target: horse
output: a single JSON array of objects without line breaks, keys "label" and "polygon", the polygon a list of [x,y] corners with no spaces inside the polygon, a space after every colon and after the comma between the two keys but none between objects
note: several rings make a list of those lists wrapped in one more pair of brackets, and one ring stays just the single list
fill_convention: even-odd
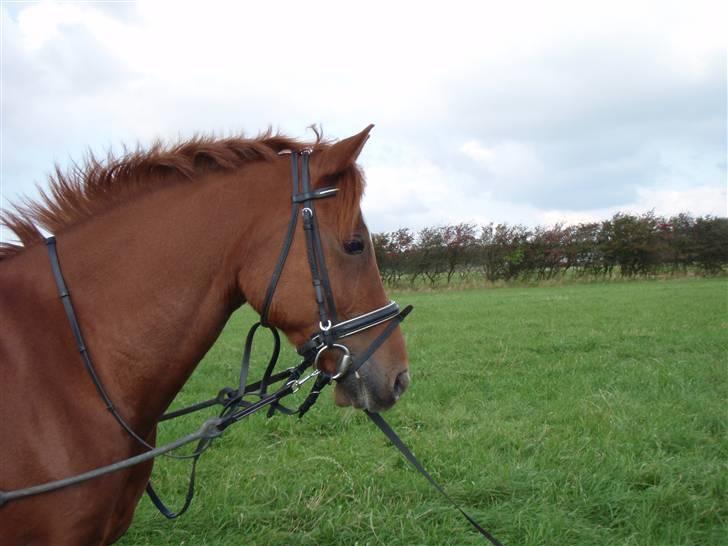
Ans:
[{"label": "horse", "polygon": [[[146,451],[107,409],[84,365],[57,291],[41,227],[54,234],[65,280],[100,383],[129,427],[149,444],[154,445],[158,421],[237,308],[247,303],[260,313],[296,347],[304,345],[320,322],[316,290],[311,281],[305,236],[296,229],[272,299],[266,297],[266,288],[276,265],[291,210],[290,155],[307,152],[312,193],[327,187],[331,197],[317,201],[316,216],[338,318],[351,318],[388,304],[360,204],[366,181],[356,161],[371,131],[371,124],[358,134],[339,141],[324,140],[317,131],[314,142],[305,142],[268,131],[255,138],[218,138],[197,136],[173,145],[156,144],[100,160],[92,156],[66,173],[57,167],[41,197],[3,213],[2,223],[15,233],[20,242],[0,245],[0,459],[0,491],[7,491],[72,476]],[[0,543],[5,545],[112,544],[128,530],[154,464],[150,461],[84,483],[12,502],[0,507]],[[355,376],[341,378],[334,389],[334,403],[378,412],[390,408],[409,385],[408,356],[398,325]],[[346,338],[346,349],[353,355],[364,352],[385,326],[377,325]],[[336,370],[338,355],[325,353],[319,367]]]}]

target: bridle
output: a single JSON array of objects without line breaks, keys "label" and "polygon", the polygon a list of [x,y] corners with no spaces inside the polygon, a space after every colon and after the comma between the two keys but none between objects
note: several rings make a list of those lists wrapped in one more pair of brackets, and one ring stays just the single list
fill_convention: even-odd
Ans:
[{"label": "bridle", "polygon": [[[206,420],[198,430],[163,446],[152,446],[139,436],[117,410],[99,378],[85,344],[61,269],[54,237],[49,237],[46,242],[54,278],[78,349],[86,369],[106,407],[124,430],[148,450],[139,455],[74,476],[10,491],[0,491],[0,508],[12,501],[64,488],[128,468],[163,455],[193,460],[186,499],[182,508],[176,512],[171,511],[161,500],[149,481],[146,490],[152,502],[165,517],[174,519],[186,511],[194,495],[195,471],[200,456],[227,427],[268,406],[269,418],[277,411],[302,417],[314,404],[323,388],[332,381],[339,381],[352,374],[359,379],[358,371],[380,347],[412,310],[411,305],[401,309],[393,300],[381,307],[339,322],[326,264],[315,209],[315,201],[335,196],[338,191],[335,187],[311,188],[309,161],[312,150],[291,151],[292,212],[282,247],[264,298],[260,321],[250,328],[245,340],[238,388],[222,388],[216,397],[163,415],[160,422],[216,405],[224,407],[219,417]],[[273,375],[280,353],[280,333],[268,322],[270,308],[292,244],[299,214],[302,218],[307,254],[319,317],[318,329],[296,350],[303,360],[298,365]],[[460,512],[479,533],[495,546],[503,545],[461,508],[428,473],[381,415],[364,409],[365,413],[423,476]],[[271,330],[275,346],[262,379],[251,384],[247,383],[254,337],[260,327]],[[364,351],[354,355],[341,340],[387,322],[386,326]],[[315,381],[308,396],[297,409],[291,410],[280,403],[281,399],[297,391],[303,383],[314,377]],[[340,351],[342,355],[334,372],[330,374],[318,366],[321,355],[330,350]],[[191,455],[175,456],[170,452],[196,441],[197,447]],[[286,382],[272,394],[267,392],[268,386],[281,381]],[[251,402],[244,397],[257,394],[258,400]],[[301,376],[309,367],[315,368],[306,377]]]},{"label": "bridle", "polygon": [[[310,176],[310,164],[311,149],[305,149],[291,153],[292,212],[282,247],[267,290],[261,312],[260,325],[270,329],[269,314],[272,302],[292,244],[299,215],[301,216],[305,236],[307,261],[309,265],[319,319],[318,328],[305,343],[296,349],[305,361],[310,361],[322,377],[328,375],[318,367],[319,360],[326,351],[338,349],[342,354],[336,371],[330,375],[329,380],[339,380],[352,373],[358,374],[358,369],[367,361],[359,358],[355,362],[348,347],[338,341],[397,318],[399,323],[412,310],[411,306],[401,311],[396,302],[391,301],[382,307],[343,321],[338,320],[337,310],[326,264],[315,208],[315,201],[335,196],[339,189],[335,187],[325,187],[312,190]],[[387,337],[392,332],[388,330]]]},{"label": "bridle", "polygon": [[[300,151],[285,151],[291,155],[291,214],[279,255],[266,291],[260,315],[260,321],[252,326],[246,338],[241,368],[240,389],[246,384],[255,333],[261,327],[271,330],[274,342],[273,353],[262,379],[260,392],[264,393],[271,379],[280,349],[280,336],[276,328],[269,323],[269,315],[274,296],[292,246],[299,216],[302,220],[307,257],[318,315],[318,327],[296,351],[304,359],[299,366],[313,367],[314,371],[300,382],[316,377],[309,395],[296,410],[291,410],[276,402],[270,405],[269,416],[277,410],[287,414],[297,413],[301,417],[312,407],[324,387],[335,380],[339,381],[352,374],[359,379],[358,371],[393,332],[412,310],[412,305],[401,310],[396,302],[392,301],[381,307],[346,320],[339,321],[334,297],[328,273],[315,207],[315,201],[332,197],[338,193],[338,188],[332,186],[313,189],[310,177],[310,158],[312,150],[307,148]],[[360,354],[354,355],[341,340],[387,322],[391,323]],[[334,350],[342,353],[334,373],[329,373],[319,367],[319,361],[325,352]]]}]

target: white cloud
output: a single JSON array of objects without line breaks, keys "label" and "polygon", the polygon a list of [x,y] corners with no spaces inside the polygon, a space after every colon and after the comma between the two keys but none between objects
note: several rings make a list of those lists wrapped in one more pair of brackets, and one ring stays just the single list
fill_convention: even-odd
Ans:
[{"label": "white cloud", "polygon": [[43,2],[34,5],[30,5],[21,12],[18,17],[18,25],[24,45],[28,50],[34,51],[39,49],[50,40],[59,38],[61,34],[59,30],[60,25],[79,24],[84,20],[84,15],[89,13],[72,4],[67,4]]},{"label": "white cloud", "polygon": [[687,189],[672,189],[641,187],[637,188],[637,199],[627,207],[609,207],[596,209],[588,211],[551,210],[539,212],[537,223],[548,224],[562,223],[569,224],[577,224],[583,222],[594,222],[608,218],[619,212],[635,214],[643,214],[651,211],[667,217],[684,212],[689,212],[696,216],[728,216],[728,194],[725,187],[703,186],[697,186]]},{"label": "white cloud", "polygon": [[640,187],[638,191],[637,209],[643,211],[654,210],[659,213],[669,215],[689,211],[697,215],[728,216],[728,194],[725,186],[721,187],[711,186],[698,186],[687,189],[668,189]]},{"label": "white cloud", "polygon": [[206,132],[256,132],[270,125],[300,137],[309,123],[321,122],[329,136],[347,137],[373,121],[378,126],[363,156],[370,184],[365,208],[370,219],[388,227],[466,220],[490,220],[535,223],[544,219],[589,217],[619,209],[668,208],[679,202],[697,213],[717,210],[707,205],[725,188],[726,110],[726,3],[721,1],[669,2],[618,1],[598,4],[573,1],[537,3],[420,2],[415,11],[409,4],[375,1],[356,8],[341,2],[280,2],[269,3],[218,2],[202,10],[198,2],[143,2],[124,4],[48,2],[2,5],[2,150],[0,206],[21,194],[34,195],[33,182],[42,182],[56,160],[63,164],[82,157],[88,147],[102,153],[109,147]]},{"label": "white cloud", "polygon": [[526,144],[512,141],[504,141],[490,147],[483,146],[478,141],[472,140],[463,144],[461,151],[468,157],[480,165],[492,176],[505,183],[517,183],[533,179],[542,176],[544,170],[544,166],[534,150]]}]

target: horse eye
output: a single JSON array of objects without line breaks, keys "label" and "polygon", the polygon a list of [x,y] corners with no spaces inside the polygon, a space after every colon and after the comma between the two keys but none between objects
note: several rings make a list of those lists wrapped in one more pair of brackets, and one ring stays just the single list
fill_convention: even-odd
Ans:
[{"label": "horse eye", "polygon": [[363,240],[357,238],[344,242],[343,246],[345,251],[349,254],[354,255],[361,254],[364,249],[364,244]]}]

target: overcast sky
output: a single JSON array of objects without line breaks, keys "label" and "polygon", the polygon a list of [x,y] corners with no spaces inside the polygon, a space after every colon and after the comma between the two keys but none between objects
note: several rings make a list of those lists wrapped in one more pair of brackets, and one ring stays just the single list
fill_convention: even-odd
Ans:
[{"label": "overcast sky", "polygon": [[35,183],[43,185],[55,162],[65,167],[89,150],[99,153],[160,138],[171,141],[200,132],[221,135],[243,132],[251,136],[271,126],[295,137],[312,137],[306,126],[319,123],[328,137],[344,138],[375,122],[374,133],[360,159],[369,180],[364,207],[372,231],[464,221],[534,224],[607,218],[616,211],[726,215],[726,73],[728,2],[653,2],[394,2],[152,2],[2,2],[1,206],[35,194]]}]

